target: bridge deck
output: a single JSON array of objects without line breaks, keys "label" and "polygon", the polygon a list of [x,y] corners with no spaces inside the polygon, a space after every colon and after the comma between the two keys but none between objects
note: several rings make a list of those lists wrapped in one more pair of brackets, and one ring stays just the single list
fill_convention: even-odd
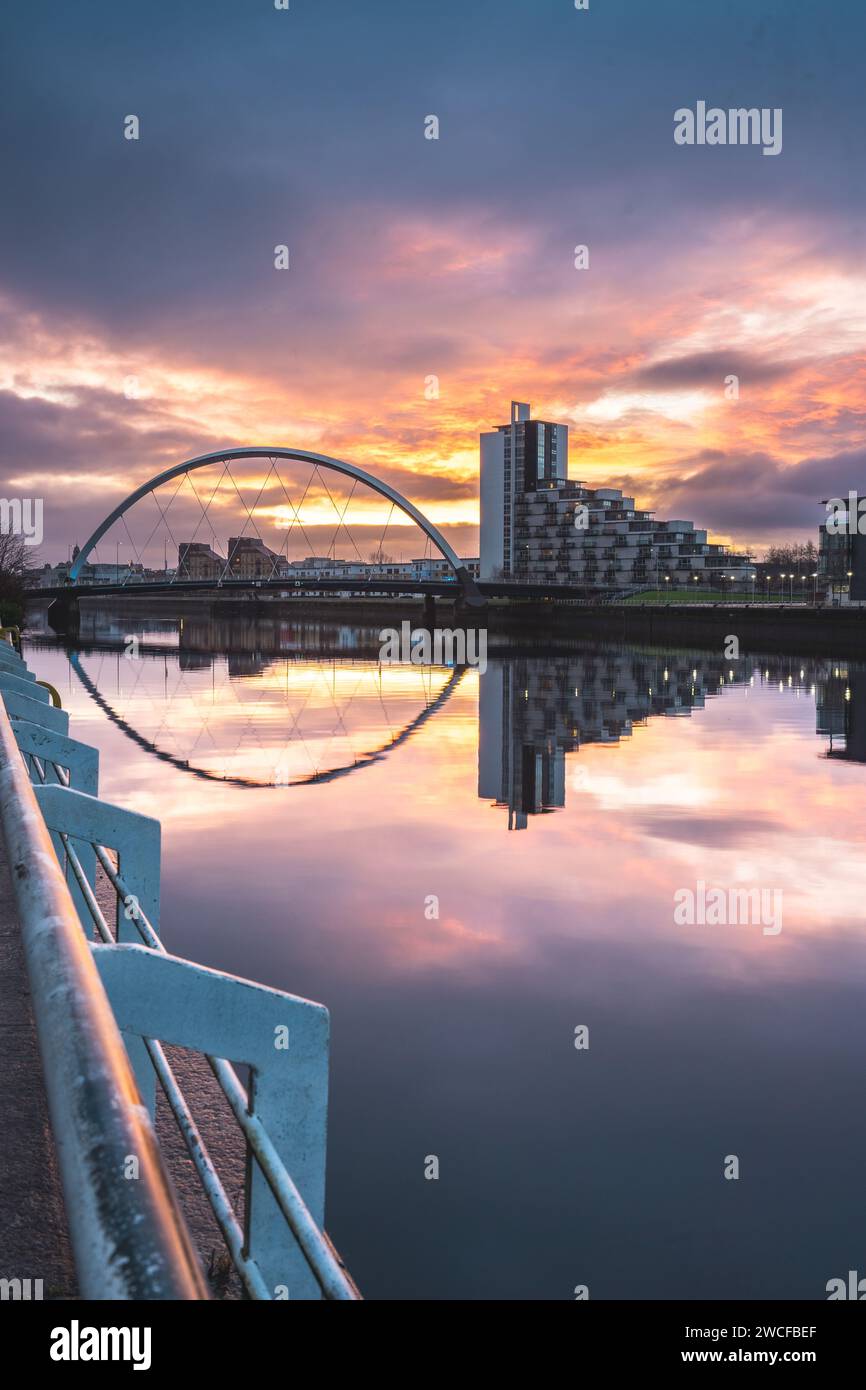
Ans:
[{"label": "bridge deck", "polygon": [[[225,599],[233,595],[250,596],[260,593],[294,598],[314,594],[403,597],[409,595],[446,599],[459,604],[466,597],[459,583],[449,579],[412,580],[404,578],[395,579],[317,578],[299,580],[281,579],[225,579],[221,581],[180,579],[168,581],[140,581],[110,584],[73,584],[35,588],[29,591],[28,598],[34,601],[67,600],[120,596],[134,598],[173,595],[195,595]],[[562,601],[597,601],[605,598],[615,591],[591,586],[502,581],[479,581],[475,586],[478,599],[558,599]]]}]

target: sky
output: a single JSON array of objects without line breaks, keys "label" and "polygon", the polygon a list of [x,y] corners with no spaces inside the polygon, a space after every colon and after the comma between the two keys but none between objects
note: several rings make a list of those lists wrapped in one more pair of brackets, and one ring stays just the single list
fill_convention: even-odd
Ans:
[{"label": "sky", "polygon": [[[751,549],[815,536],[824,498],[861,487],[866,393],[862,54],[866,30],[863,0],[594,0],[581,12],[568,0],[366,0],[291,0],[287,11],[266,0],[7,2],[0,59],[0,114],[5,130],[0,228],[0,486],[3,496],[44,497],[44,560],[62,559],[127,492],[161,470],[200,453],[248,444],[297,447],[348,460],[380,476],[419,505],[463,555],[477,554],[478,433],[507,420],[512,398],[531,402],[536,415],[570,424],[570,475],[594,485],[618,486],[663,517],[689,518],[719,539]],[[707,106],[782,108],[783,149],[772,157],[756,146],[676,145],[674,111]],[[355,499],[353,517],[380,527],[381,504]],[[275,269],[274,247],[289,247],[289,269]],[[139,139],[123,138],[128,115],[139,117]],[[589,267],[575,268],[575,246],[589,247]],[[439,118],[439,139],[424,138],[429,115]]]}]

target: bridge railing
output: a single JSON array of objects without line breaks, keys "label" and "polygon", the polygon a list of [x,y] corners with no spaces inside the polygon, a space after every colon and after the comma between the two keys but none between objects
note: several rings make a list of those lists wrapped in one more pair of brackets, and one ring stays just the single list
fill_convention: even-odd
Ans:
[{"label": "bridge railing", "polygon": [[[0,808],[15,881],[54,1132],[60,1153],[64,1193],[82,1291],[87,1298],[207,1297],[198,1264],[161,1162],[153,1126],[158,1079],[247,1295],[255,1299],[360,1297],[323,1229],[329,1016],[321,1005],[194,964],[166,952],[159,935],[159,823],[98,800],[98,753],[68,736],[68,714],[53,703],[57,693],[39,683],[10,645],[0,645]],[[164,1049],[165,1042],[204,1053],[246,1142],[248,1175],[243,1225],[236,1214]],[[143,1245],[131,1251],[118,1279],[109,1253],[130,1229]],[[93,1114],[108,1127],[95,1170],[85,1163],[94,1141]],[[107,917],[97,893],[97,864],[110,887],[114,908]],[[137,1182],[127,1182],[130,1158],[146,1157]],[[228,1058],[250,1067],[246,1089]]]}]

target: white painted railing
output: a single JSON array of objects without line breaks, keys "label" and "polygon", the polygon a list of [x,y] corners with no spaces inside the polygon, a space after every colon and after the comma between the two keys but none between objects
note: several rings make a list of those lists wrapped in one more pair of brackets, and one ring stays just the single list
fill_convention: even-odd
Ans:
[{"label": "white painted railing", "polygon": [[[98,752],[68,736],[69,719],[51,688],[38,683],[13,645],[0,641],[0,813],[16,891],[51,1114],[82,1296],[96,1298],[201,1298],[209,1295],[163,1166],[153,1128],[157,1080],[161,1085],[246,1292],[254,1299],[356,1299],[360,1295],[323,1230],[329,1022],[322,1005],[183,960],[166,952],[159,937],[160,823],[98,799]],[[238,1219],[164,1050],[164,1042],[204,1053],[246,1142],[248,1177],[243,1223]],[[115,892],[114,922],[108,921],[96,895],[97,863]],[[244,1088],[231,1062],[250,1067],[250,1087]],[[138,1181],[128,1181],[130,1156],[137,1160]]]}]

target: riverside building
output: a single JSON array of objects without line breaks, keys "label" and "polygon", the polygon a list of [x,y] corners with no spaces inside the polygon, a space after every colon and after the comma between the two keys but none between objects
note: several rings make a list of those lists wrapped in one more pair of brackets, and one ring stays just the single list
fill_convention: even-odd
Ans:
[{"label": "riverside building", "polygon": [[678,588],[704,587],[751,595],[756,574],[750,557],[713,542],[689,520],[658,520],[652,511],[637,510],[633,499],[612,488],[591,488],[568,477],[568,426],[531,419],[530,405],[513,401],[510,422],[480,436],[481,579],[577,585],[605,589]]}]

